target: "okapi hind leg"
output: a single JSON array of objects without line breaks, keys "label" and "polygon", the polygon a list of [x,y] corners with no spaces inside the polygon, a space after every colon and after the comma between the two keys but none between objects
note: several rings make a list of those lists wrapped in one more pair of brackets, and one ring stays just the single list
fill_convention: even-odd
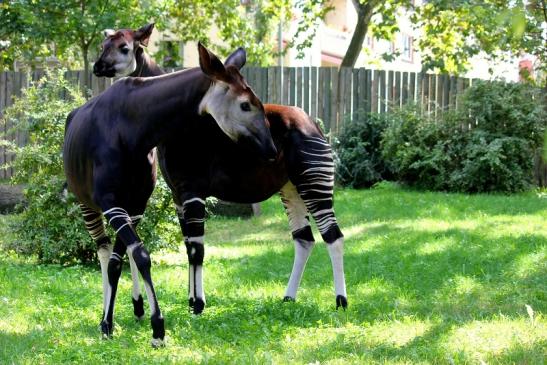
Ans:
[{"label": "okapi hind leg", "polygon": [[338,225],[333,208],[334,162],[330,145],[322,137],[300,135],[294,144],[299,147],[292,151],[294,163],[291,168],[290,177],[306,207],[313,217],[320,233],[327,246],[332,265],[336,298],[336,308],[347,308],[347,297],[343,261],[343,235]]},{"label": "okapi hind leg", "polygon": [[307,261],[313,248],[315,242],[307,215],[308,213],[305,205],[292,183],[288,182],[280,191],[281,199],[288,217],[291,230],[294,242],[295,252],[293,266],[285,294],[284,299],[285,302],[296,300],[296,296]]},{"label": "okapi hind leg", "polygon": [[[103,215],[89,208],[84,204],[80,204],[80,208],[83,216],[86,228],[97,246],[97,253],[101,269],[103,290],[103,309],[101,318],[104,318],[106,312],[107,302],[107,291],[109,290],[108,277],[108,262],[113,250],[113,246],[110,239],[106,234],[102,216]],[[102,319],[101,320],[101,328],[102,326]]]},{"label": "okapi hind leg", "polygon": [[114,207],[104,210],[104,214],[110,224],[115,231],[117,236],[116,244],[113,252],[110,258],[108,268],[110,292],[110,304],[104,318],[111,326],[113,315],[114,303],[117,285],[123,256],[126,252],[131,255],[144,282],[145,288],[150,306],[151,316],[151,323],[153,334],[151,343],[153,347],[163,346],[165,334],[164,319],[161,313],[154,288],[151,276],[151,260],[148,252],[134,230],[129,214],[122,207]]},{"label": "okapi hind leg", "polygon": [[188,300],[189,306],[194,314],[201,314],[205,308],[206,302],[204,290],[203,277],[204,243],[205,202],[205,200],[198,197],[192,196],[183,201],[182,205],[177,205],[176,208],[184,239],[189,264],[188,287]]}]

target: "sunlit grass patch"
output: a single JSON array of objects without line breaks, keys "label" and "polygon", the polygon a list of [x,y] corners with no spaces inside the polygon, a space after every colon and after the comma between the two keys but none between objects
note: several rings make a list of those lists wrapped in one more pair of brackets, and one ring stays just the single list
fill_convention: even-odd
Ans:
[{"label": "sunlit grass patch", "polygon": [[[149,320],[134,322],[130,297],[131,284],[127,262],[122,274],[115,312],[115,334],[111,341],[102,341],[98,327],[101,315],[101,279],[98,267],[36,265],[34,259],[17,257],[10,253],[0,257],[0,363],[45,364],[72,363],[106,363],[317,364],[476,364],[541,364],[546,357],[547,261],[547,209],[544,199],[532,193],[511,196],[422,193],[385,185],[376,190],[337,190],[335,203],[338,220],[346,238],[345,259],[349,306],[347,311],[335,310],[331,263],[325,245],[315,229],[317,244],[310,257],[295,304],[281,302],[292,266],[293,246],[286,217],[277,196],[262,204],[262,216],[247,219],[211,218],[206,226],[204,275],[207,306],[201,317],[189,314],[187,302],[188,265],[185,247],[179,233],[171,238],[177,249],[152,253],[153,263],[152,273],[161,307],[165,316],[168,347],[153,351],[149,343],[151,335]],[[0,224],[10,217],[0,216]]]}]

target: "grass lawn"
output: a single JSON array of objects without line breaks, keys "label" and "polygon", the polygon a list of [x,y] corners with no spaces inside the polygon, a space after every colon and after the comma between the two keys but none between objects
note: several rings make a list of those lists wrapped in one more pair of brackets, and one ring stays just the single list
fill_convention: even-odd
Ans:
[{"label": "grass lawn", "polygon": [[[148,320],[138,323],[133,320],[128,265],[123,273],[117,302],[115,335],[111,341],[100,340],[99,326],[101,311],[101,282],[99,268],[37,265],[32,261],[4,254],[0,259],[0,363],[40,364],[45,363],[240,363],[419,364],[543,364],[547,356],[547,195],[536,193],[513,195],[469,195],[415,192],[385,184],[371,191],[338,190],[335,203],[339,222],[346,237],[345,256],[349,309],[336,312],[331,269],[326,247],[320,241],[310,258],[296,303],[281,303],[292,265],[293,249],[284,212],[277,196],[263,204],[263,215],[249,220],[214,218],[207,222],[205,270],[205,285],[208,304],[202,316],[193,316],[187,309],[187,263],[184,251],[153,253],[153,275],[166,322],[168,346],[154,351],[150,346],[151,330]],[[10,217],[0,217],[0,232],[2,223]]]}]

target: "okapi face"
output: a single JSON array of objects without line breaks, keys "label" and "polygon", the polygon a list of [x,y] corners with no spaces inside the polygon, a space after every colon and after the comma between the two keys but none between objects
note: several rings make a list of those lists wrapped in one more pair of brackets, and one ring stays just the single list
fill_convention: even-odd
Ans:
[{"label": "okapi face", "polygon": [[211,85],[201,102],[199,108],[199,112],[211,114],[223,132],[234,141],[243,144],[249,144],[260,151],[264,159],[272,161],[276,158],[277,152],[272,140],[268,123],[266,119],[263,105],[244,79],[239,70],[245,63],[246,55],[244,50],[240,48],[230,55],[224,64],[211,52],[200,43],[198,45],[200,65],[201,69],[212,81]]},{"label": "okapi face", "polygon": [[137,30],[123,29],[115,31],[111,29],[104,30],[105,39],[102,44],[102,51],[100,57],[95,63],[93,69],[94,74],[99,77],[103,76],[105,77],[126,76],[134,72],[137,66],[136,57],[136,52],[139,47],[148,45],[149,38],[155,25],[151,23]]}]

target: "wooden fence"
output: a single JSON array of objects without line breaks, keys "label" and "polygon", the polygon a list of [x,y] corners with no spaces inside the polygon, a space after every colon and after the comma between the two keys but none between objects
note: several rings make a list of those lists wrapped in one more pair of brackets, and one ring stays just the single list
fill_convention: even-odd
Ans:
[{"label": "wooden fence", "polygon": [[[355,112],[359,110],[378,113],[388,112],[393,107],[400,106],[412,101],[421,105],[429,112],[435,115],[445,110],[457,108],[459,102],[458,97],[473,83],[472,79],[451,76],[409,72],[381,71],[361,68],[357,69],[345,68],[341,69],[325,67],[270,67],[266,68],[246,67],[241,70],[243,75],[259,97],[265,103],[270,103],[299,106],[314,118],[321,120],[326,131],[334,135],[338,132],[342,123],[351,121]],[[12,97],[20,95],[22,89],[43,75],[40,70],[30,73],[8,72],[0,73],[0,119],[4,108],[12,104]],[[86,79],[91,88],[92,95],[96,95],[108,88],[115,80],[95,77],[90,73],[86,75],[83,71],[68,71],[66,77],[85,92]],[[537,179],[541,182],[547,181],[547,165],[541,164],[536,170]],[[11,161],[13,157],[0,147],[0,166],[6,161]],[[13,137],[20,146],[26,144],[26,135],[20,133]],[[0,179],[10,177],[14,171],[8,170],[4,171],[0,170]],[[10,125],[0,126],[0,131],[9,129]]]}]

